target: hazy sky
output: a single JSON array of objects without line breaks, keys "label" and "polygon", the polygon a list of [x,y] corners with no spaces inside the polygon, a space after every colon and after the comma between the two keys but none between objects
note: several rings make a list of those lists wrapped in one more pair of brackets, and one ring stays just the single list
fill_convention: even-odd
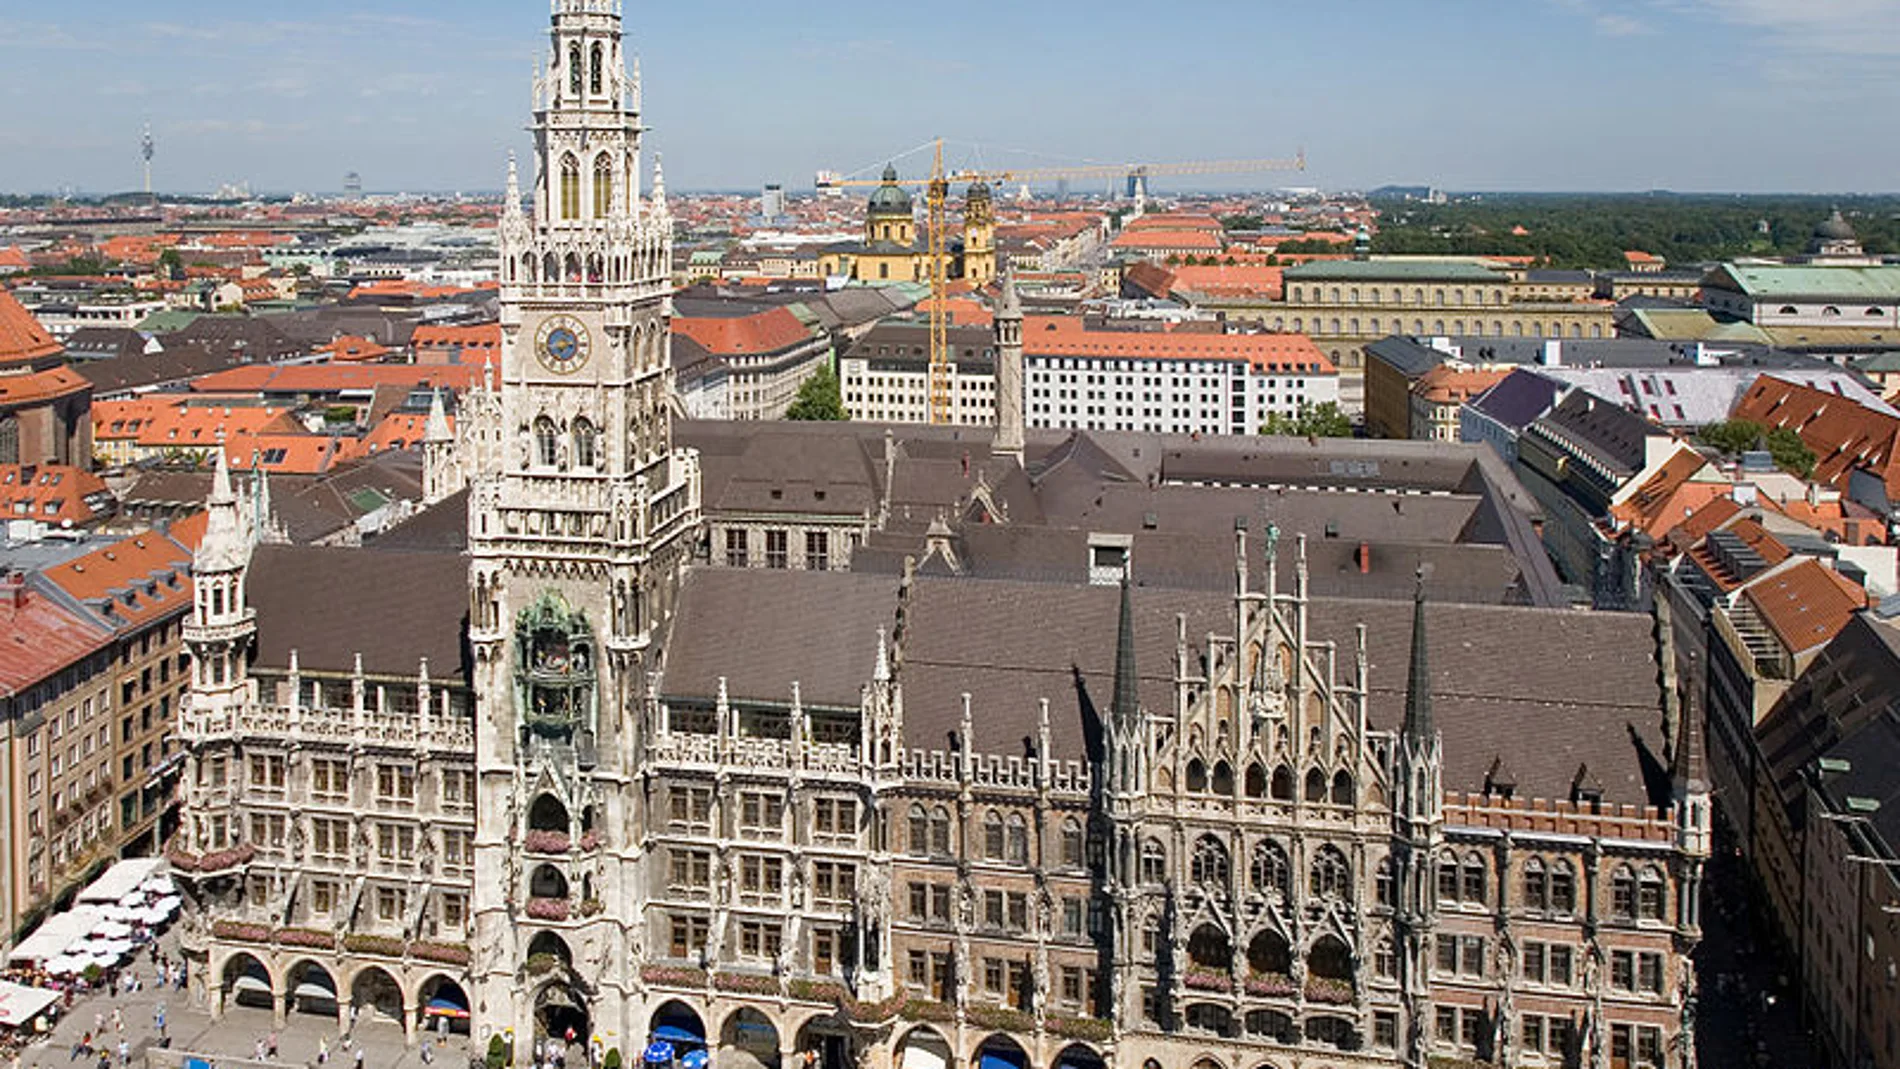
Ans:
[{"label": "hazy sky", "polygon": [[[962,163],[1008,164],[1283,156],[1304,145],[1312,165],[1305,179],[1260,176],[1245,183],[1365,188],[1390,182],[1454,189],[1608,189],[1889,191],[1900,184],[1900,0],[1218,0],[1160,5],[1111,0],[962,0],[953,4],[627,1],[630,49],[643,57],[650,146],[665,152],[670,188],[753,188],[770,179],[804,191],[820,166],[855,172],[941,134]],[[149,121],[157,137],[156,185],[181,192],[246,180],[259,190],[335,191],[353,169],[373,191],[499,189],[509,148],[524,149],[531,67],[545,45],[546,0],[79,0],[37,5],[0,3],[0,191],[137,189],[139,129]]]}]

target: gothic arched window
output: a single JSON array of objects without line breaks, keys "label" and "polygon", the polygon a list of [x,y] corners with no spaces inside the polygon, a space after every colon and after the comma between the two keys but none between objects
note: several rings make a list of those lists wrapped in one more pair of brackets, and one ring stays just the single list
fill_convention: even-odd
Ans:
[{"label": "gothic arched window", "polygon": [[929,854],[929,819],[925,810],[921,805],[913,804],[910,808],[908,816],[909,832],[909,849],[912,854],[925,855]]},{"label": "gothic arched window", "polygon": [[1328,845],[1321,848],[1315,858],[1311,869],[1310,890],[1317,897],[1349,897],[1351,893],[1351,872],[1349,863],[1341,852],[1335,847]]},{"label": "gothic arched window", "polygon": [[1462,897],[1465,902],[1477,905],[1485,904],[1487,896],[1487,866],[1482,856],[1474,852],[1466,856],[1463,865],[1463,890]]},{"label": "gothic arched window", "polygon": [[582,92],[582,54],[580,46],[576,43],[570,45],[568,56],[569,70],[569,87],[571,94],[578,97]]},{"label": "gothic arched window", "polygon": [[1027,864],[1028,842],[1026,823],[1021,815],[1012,813],[1008,818],[1006,826],[1006,858],[1012,863]]},{"label": "gothic arched window", "polygon": [[1633,919],[1635,915],[1636,883],[1634,874],[1628,866],[1620,866],[1612,877],[1612,915],[1618,919],[1623,920]]},{"label": "gothic arched window", "polygon": [[612,159],[608,153],[601,153],[595,160],[593,178],[593,208],[595,218],[607,218],[612,212],[614,181]]},{"label": "gothic arched window", "polygon": [[581,194],[580,187],[580,171],[578,162],[573,155],[565,155],[561,161],[560,172],[561,219],[574,221],[580,217]]},{"label": "gothic arched window", "polygon": [[930,849],[932,853],[939,855],[948,855],[951,851],[951,821],[947,810],[940,805],[931,810]]},{"label": "gothic arched window", "polygon": [[1550,908],[1555,912],[1566,915],[1574,912],[1576,901],[1576,879],[1574,870],[1567,860],[1559,860],[1552,867],[1550,874]]},{"label": "gothic arched window", "polygon": [[573,433],[574,453],[574,463],[577,468],[588,469],[596,467],[598,460],[598,433],[590,422],[583,418],[575,420]]},{"label": "gothic arched window", "polygon": [[998,812],[991,810],[984,817],[984,858],[991,860],[1000,860],[1004,858],[1005,845],[1004,820]]},{"label": "gothic arched window", "polygon": [[1267,840],[1261,842],[1254,848],[1251,865],[1251,875],[1254,890],[1259,893],[1275,891],[1284,899],[1290,892],[1290,865],[1285,851],[1275,841]]},{"label": "gothic arched window", "polygon": [[1525,862],[1523,872],[1523,898],[1525,906],[1530,909],[1542,911],[1550,908],[1550,882],[1544,865],[1541,859],[1532,856]]},{"label": "gothic arched window", "polygon": [[535,456],[536,462],[539,466],[550,468],[557,467],[559,458],[559,437],[557,428],[552,420],[544,416],[537,419],[534,424]]},{"label": "gothic arched window", "polygon": [[1166,851],[1158,839],[1148,839],[1142,844],[1140,862],[1140,877],[1142,884],[1157,885],[1165,883],[1167,878]]},{"label": "gothic arched window", "polygon": [[1191,877],[1194,883],[1208,888],[1223,889],[1228,885],[1230,871],[1227,851],[1219,840],[1211,836],[1204,836],[1196,842],[1191,864]]},{"label": "gothic arched window", "polygon": [[1661,920],[1664,914],[1665,892],[1665,883],[1661,871],[1653,867],[1644,868],[1639,880],[1637,911],[1639,918],[1647,920]]},{"label": "gothic arched window", "polygon": [[1061,835],[1061,863],[1067,867],[1081,867],[1084,862],[1084,838],[1081,824],[1072,818],[1064,820]]},{"label": "gothic arched window", "polygon": [[603,47],[599,42],[592,45],[589,81],[589,88],[591,93],[597,95],[603,93]]}]

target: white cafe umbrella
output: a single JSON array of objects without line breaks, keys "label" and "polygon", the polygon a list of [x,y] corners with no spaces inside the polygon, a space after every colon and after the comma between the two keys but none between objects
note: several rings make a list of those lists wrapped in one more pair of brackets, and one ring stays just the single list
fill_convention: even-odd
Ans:
[{"label": "white cafe umbrella", "polygon": [[98,914],[108,922],[123,922],[129,920],[135,913],[135,909],[114,904],[99,907]]},{"label": "white cafe umbrella", "polygon": [[154,894],[165,895],[174,894],[175,886],[168,875],[158,874],[148,878],[140,885],[140,889]]},{"label": "white cafe umbrella", "polygon": [[109,940],[120,939],[131,934],[131,926],[118,920],[105,920],[96,925],[93,931],[96,936],[102,936]]},{"label": "white cafe umbrella", "polygon": [[174,895],[169,895],[156,901],[151,908],[162,910],[168,915],[177,912],[182,903],[181,897]]},{"label": "white cafe umbrella", "polygon": [[154,927],[162,924],[168,920],[172,915],[170,911],[160,909],[154,905],[140,911],[134,920],[149,927]]}]

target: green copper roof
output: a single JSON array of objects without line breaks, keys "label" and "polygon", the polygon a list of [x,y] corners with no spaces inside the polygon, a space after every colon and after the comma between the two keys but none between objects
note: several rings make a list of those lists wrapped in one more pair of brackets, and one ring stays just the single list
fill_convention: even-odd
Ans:
[{"label": "green copper roof", "polygon": [[1388,283],[1439,282],[1501,283],[1507,281],[1505,274],[1468,263],[1441,261],[1314,261],[1284,271],[1285,281],[1308,281],[1384,282]]},{"label": "green copper roof", "polygon": [[1900,300],[1900,266],[1758,265],[1757,264],[1723,264],[1710,277],[1709,282],[1722,288],[1737,290],[1753,298],[1767,300],[1781,299],[1834,300],[1845,302],[1891,302]]}]

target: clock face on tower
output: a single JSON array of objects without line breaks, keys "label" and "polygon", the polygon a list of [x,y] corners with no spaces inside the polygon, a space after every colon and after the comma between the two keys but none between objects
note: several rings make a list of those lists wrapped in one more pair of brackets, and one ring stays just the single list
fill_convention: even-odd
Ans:
[{"label": "clock face on tower", "polygon": [[541,326],[536,337],[535,349],[537,358],[544,367],[557,374],[572,374],[585,365],[589,357],[590,339],[585,324],[569,316],[558,315],[549,318]]}]

